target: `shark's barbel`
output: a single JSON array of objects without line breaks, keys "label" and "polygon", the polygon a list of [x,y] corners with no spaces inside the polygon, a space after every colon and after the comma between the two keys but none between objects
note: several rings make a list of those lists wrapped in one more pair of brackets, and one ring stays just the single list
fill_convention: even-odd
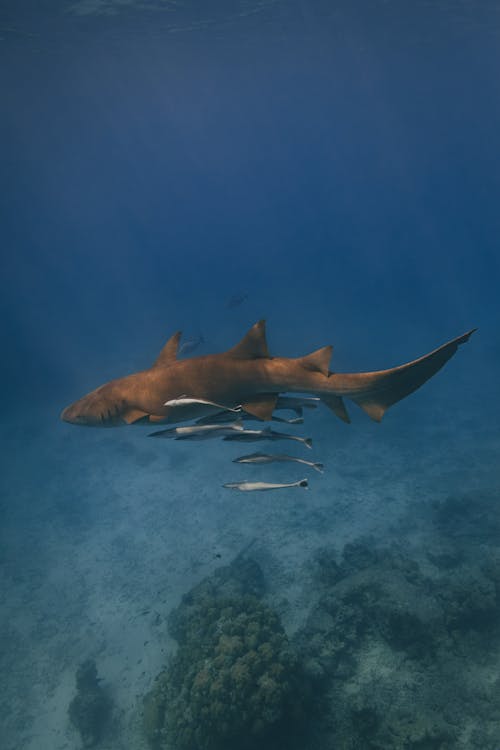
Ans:
[{"label": "shark's barbel", "polygon": [[[271,357],[267,346],[264,321],[258,321],[236,346],[223,353],[177,360],[180,332],[173,335],[167,342],[154,363],[149,369],[108,382],[64,409],[60,418],[73,424],[91,426],[114,426],[143,422],[156,423],[185,421],[203,416],[207,405],[196,403],[197,399],[224,405],[234,409],[240,406],[246,412],[264,420],[270,420],[281,393],[311,393],[319,398],[344,422],[350,421],[343,401],[344,397],[354,401],[375,421],[380,421],[388,407],[412,393],[437,372],[470,337],[474,329],[450,341],[426,355],[404,365],[383,371],[355,373],[334,373],[329,370],[332,347],[326,346],[306,356],[297,358]],[[195,401],[187,407],[165,406],[166,402],[179,398],[184,393]]]}]

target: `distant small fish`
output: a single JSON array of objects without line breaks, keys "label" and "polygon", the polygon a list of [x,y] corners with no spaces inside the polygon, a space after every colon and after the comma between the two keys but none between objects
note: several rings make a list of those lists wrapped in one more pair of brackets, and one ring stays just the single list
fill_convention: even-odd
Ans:
[{"label": "distant small fish", "polygon": [[244,442],[249,442],[261,440],[277,440],[288,439],[303,443],[307,448],[312,448],[312,438],[305,438],[275,431],[269,428],[266,428],[261,430],[242,430],[237,433],[228,435],[223,438],[225,440],[238,440]]},{"label": "distant small fish", "polygon": [[240,421],[231,423],[223,424],[194,425],[167,429],[150,433],[148,437],[165,438],[172,438],[178,440],[200,440],[215,437],[228,436],[237,431],[243,431],[244,429]]},{"label": "distant small fish", "polygon": [[179,346],[178,351],[178,356],[185,356],[191,353],[197,349],[201,344],[205,343],[205,338],[201,335],[187,340]]},{"label": "distant small fish", "polygon": [[183,395],[178,398],[169,400],[164,404],[165,406],[178,407],[198,405],[214,407],[215,409],[222,410],[229,414],[239,412],[241,411],[241,406],[237,406],[236,408],[227,407],[208,400],[185,396],[187,395]]},{"label": "distant small fish", "polygon": [[268,454],[256,452],[248,455],[243,456],[233,459],[233,462],[237,463],[256,464],[264,464],[276,462],[296,462],[308,466],[322,474],[325,466],[321,463],[308,461],[304,459],[283,454]]},{"label": "distant small fish", "polygon": [[240,306],[248,297],[248,294],[244,293],[245,294],[235,294],[231,296],[228,300],[226,304],[226,309],[233,309]]},{"label": "distant small fish", "polygon": [[295,487],[300,487],[308,490],[308,479],[303,479],[298,481],[290,483],[281,483],[253,482],[247,481],[228,483],[224,484],[223,487],[242,491],[260,491],[271,490]]}]

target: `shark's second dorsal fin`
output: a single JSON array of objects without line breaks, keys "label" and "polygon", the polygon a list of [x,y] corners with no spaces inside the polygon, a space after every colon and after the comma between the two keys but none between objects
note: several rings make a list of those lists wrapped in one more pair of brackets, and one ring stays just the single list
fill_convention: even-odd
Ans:
[{"label": "shark's second dorsal fin", "polygon": [[320,372],[328,378],[329,372],[329,364],[331,359],[333,347],[328,345],[313,352],[303,357],[299,358],[302,367],[311,371]]},{"label": "shark's second dorsal fin", "polygon": [[165,344],[157,358],[153,364],[153,367],[158,367],[171,365],[176,361],[178,348],[181,335],[181,331],[177,331]]},{"label": "shark's second dorsal fin", "polygon": [[267,345],[265,329],[265,320],[260,320],[253,326],[239,343],[225,353],[234,358],[245,359],[270,358],[270,356]]}]

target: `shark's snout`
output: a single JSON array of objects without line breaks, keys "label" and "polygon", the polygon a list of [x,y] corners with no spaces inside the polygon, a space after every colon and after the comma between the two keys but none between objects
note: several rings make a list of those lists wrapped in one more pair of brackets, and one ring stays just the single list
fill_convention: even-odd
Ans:
[{"label": "shark's snout", "polygon": [[83,426],[100,427],[117,426],[124,423],[123,422],[116,404],[111,404],[103,397],[102,390],[98,389],[79,400],[71,404],[64,409],[60,416],[61,420],[73,424]]},{"label": "shark's snout", "polygon": [[77,403],[72,404],[67,407],[62,411],[60,416],[61,420],[71,424],[84,425],[90,425],[95,423],[93,419],[89,419],[89,416],[82,413],[78,407],[78,401]]}]

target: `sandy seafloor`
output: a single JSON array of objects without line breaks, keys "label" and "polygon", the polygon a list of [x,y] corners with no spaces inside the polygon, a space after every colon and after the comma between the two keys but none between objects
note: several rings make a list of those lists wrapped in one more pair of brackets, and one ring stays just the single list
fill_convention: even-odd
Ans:
[{"label": "sandy seafloor", "polygon": [[[106,750],[146,747],[140,728],[140,702],[175,644],[168,636],[165,619],[185,591],[221,565],[228,563],[255,537],[251,553],[263,568],[268,587],[266,599],[278,609],[288,633],[292,634],[303,624],[316,596],[309,574],[309,561],[317,548],[332,544],[340,551],[345,543],[369,534],[382,544],[397,541],[424,565],[427,552],[441,543],[428,527],[422,532],[418,520],[422,507],[451,495],[497,490],[500,477],[498,415],[474,388],[468,369],[458,367],[451,386],[454,361],[429,386],[389,411],[382,425],[374,424],[351,404],[352,425],[346,427],[323,407],[305,414],[305,426],[287,429],[314,438],[313,451],[287,442],[263,447],[325,462],[324,476],[292,464],[267,467],[245,467],[232,464],[230,458],[262,448],[253,443],[241,446],[215,441],[187,443],[147,439],[148,428],[82,429],[57,422],[60,404],[30,405],[26,418],[15,414],[2,421],[2,488],[0,708],[3,750],[74,750],[82,745],[67,716],[68,705],[74,693],[75,668],[88,656],[94,659],[114,702],[113,720],[100,746]],[[223,482],[246,478],[289,480],[309,476],[310,488],[268,493],[239,493],[220,488]],[[458,356],[473,355],[464,349]]]}]

